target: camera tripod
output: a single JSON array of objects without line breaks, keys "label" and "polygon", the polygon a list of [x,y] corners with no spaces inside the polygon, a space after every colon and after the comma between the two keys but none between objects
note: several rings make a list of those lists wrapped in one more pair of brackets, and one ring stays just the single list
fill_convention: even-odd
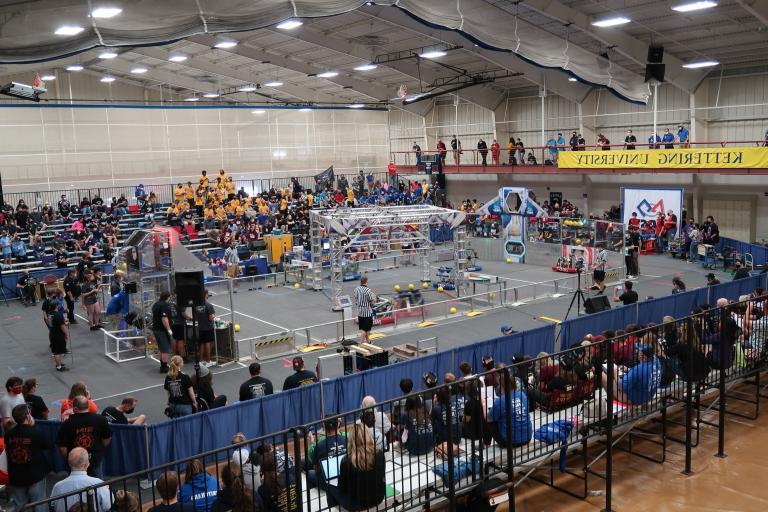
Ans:
[{"label": "camera tripod", "polygon": [[[583,265],[577,268],[577,288],[573,293],[573,295],[566,313],[563,319],[563,321],[567,320],[570,315],[575,303],[576,306],[576,313],[577,317],[581,315],[582,306],[584,306],[586,302],[586,297],[581,285],[581,276],[583,269]],[[554,343],[556,348],[562,331],[563,330],[558,329],[558,331]]]}]

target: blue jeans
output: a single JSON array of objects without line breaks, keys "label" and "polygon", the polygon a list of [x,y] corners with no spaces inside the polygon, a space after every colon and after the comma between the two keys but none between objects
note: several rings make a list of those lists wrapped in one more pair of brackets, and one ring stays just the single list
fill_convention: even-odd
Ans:
[{"label": "blue jeans", "polygon": [[688,254],[688,259],[690,260],[697,261],[699,260],[698,251],[698,244],[695,240],[691,240],[689,249]]},{"label": "blue jeans", "polygon": [[[26,504],[35,502],[46,498],[46,479],[44,478],[38,482],[27,487],[7,486],[8,494],[12,503],[11,512],[20,511]],[[49,506],[45,505],[40,505],[35,508],[35,512],[47,512]]]},{"label": "blue jeans", "polygon": [[170,412],[173,417],[180,417],[193,414],[192,405],[186,404],[172,404],[172,403],[167,405]]}]

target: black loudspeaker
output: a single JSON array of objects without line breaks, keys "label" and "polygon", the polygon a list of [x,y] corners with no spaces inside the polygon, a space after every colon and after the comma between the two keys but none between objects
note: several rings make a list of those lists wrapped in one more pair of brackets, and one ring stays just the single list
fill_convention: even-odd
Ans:
[{"label": "black loudspeaker", "polygon": [[600,296],[591,297],[586,299],[584,304],[586,313],[590,314],[607,310],[611,308],[610,303],[608,299],[605,295],[598,295]]},{"label": "black loudspeaker", "polygon": [[203,272],[202,270],[199,271],[177,271],[174,275],[176,290],[177,304],[181,307],[185,307],[189,305],[198,306],[205,304],[205,292]]},{"label": "black loudspeaker", "polygon": [[124,291],[129,294],[134,294],[138,292],[137,282],[133,281],[134,282],[126,282],[124,285]]},{"label": "black loudspeaker", "polygon": [[665,72],[665,64],[646,64],[645,83],[654,80],[660,83],[664,82]]},{"label": "black loudspeaker", "polygon": [[663,63],[664,46],[656,46],[652,45],[648,47],[647,59],[647,63]]}]

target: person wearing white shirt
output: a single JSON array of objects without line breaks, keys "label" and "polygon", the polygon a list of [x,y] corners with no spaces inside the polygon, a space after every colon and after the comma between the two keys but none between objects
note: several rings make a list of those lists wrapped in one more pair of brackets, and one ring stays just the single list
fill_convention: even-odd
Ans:
[{"label": "person wearing white shirt", "polygon": [[366,425],[370,427],[369,430],[378,448],[385,449],[386,439],[387,434],[391,431],[392,427],[391,421],[384,412],[376,409],[376,402],[373,396],[365,396],[362,401],[361,408],[370,409],[374,417],[374,424],[372,427],[363,421]]},{"label": "person wearing white shirt", "polygon": [[[84,448],[76,447],[69,454],[67,458],[71,471],[69,476],[55,484],[51,493],[52,498],[104,483],[101,479],[89,476],[87,472],[89,465],[89,454]],[[93,512],[106,512],[110,510],[112,497],[108,486],[103,486],[93,490]],[[59,499],[53,502],[55,512],[65,512],[77,503],[81,502],[85,503],[88,499],[88,493],[85,492]]]}]

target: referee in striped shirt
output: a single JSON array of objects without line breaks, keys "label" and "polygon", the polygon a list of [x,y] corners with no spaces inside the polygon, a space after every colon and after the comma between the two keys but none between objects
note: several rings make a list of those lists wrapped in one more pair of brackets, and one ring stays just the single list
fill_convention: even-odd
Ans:
[{"label": "referee in striped shirt", "polygon": [[369,343],[369,334],[373,325],[373,311],[372,307],[377,296],[367,287],[368,277],[364,276],[360,279],[360,285],[354,291],[354,299],[357,310],[358,324],[360,331],[360,343]]}]

